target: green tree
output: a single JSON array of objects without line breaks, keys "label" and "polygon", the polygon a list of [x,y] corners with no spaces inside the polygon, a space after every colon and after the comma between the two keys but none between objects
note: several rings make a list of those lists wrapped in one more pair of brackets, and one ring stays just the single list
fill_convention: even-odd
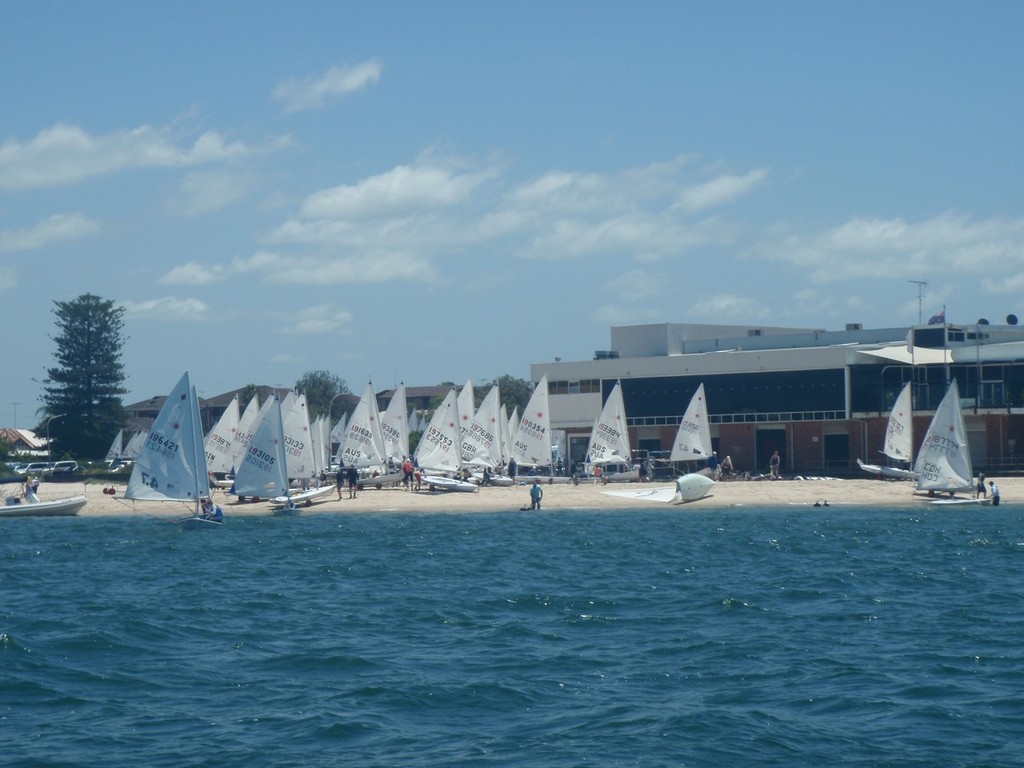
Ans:
[{"label": "green tree", "polygon": [[123,316],[125,310],[112,301],[87,293],[70,301],[54,302],[57,332],[53,339],[57,348],[54,354],[56,366],[47,370],[48,377],[44,382],[40,424],[35,430],[52,438],[51,455],[90,459],[102,458],[116,433],[127,421],[121,397],[126,394],[122,350],[125,341]]},{"label": "green tree", "polygon": [[309,371],[297,380],[294,387],[296,391],[305,394],[306,398],[309,418],[312,420],[322,415],[328,415],[331,402],[336,395],[351,393],[345,380],[324,370]]},{"label": "green tree", "polygon": [[521,415],[524,411],[534,390],[534,386],[531,382],[505,374],[496,379],[493,383],[499,386],[502,403],[506,406],[507,411],[510,415],[517,406]]}]

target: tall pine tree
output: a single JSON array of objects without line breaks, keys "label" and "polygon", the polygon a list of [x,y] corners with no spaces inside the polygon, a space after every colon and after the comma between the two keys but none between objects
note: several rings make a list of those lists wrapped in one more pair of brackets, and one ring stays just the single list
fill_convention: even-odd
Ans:
[{"label": "tall pine tree", "polygon": [[120,398],[128,391],[124,388],[125,376],[122,360],[124,308],[109,300],[87,293],[67,302],[54,301],[57,331],[53,339],[57,346],[54,356],[57,366],[47,369],[48,377],[44,382],[42,420],[37,430],[42,434],[50,422],[51,455],[88,459],[101,459],[117,432],[125,423],[127,417]]}]

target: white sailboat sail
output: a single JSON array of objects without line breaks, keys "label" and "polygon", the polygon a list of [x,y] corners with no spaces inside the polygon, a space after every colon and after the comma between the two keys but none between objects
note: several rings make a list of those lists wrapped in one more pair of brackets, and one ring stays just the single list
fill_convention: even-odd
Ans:
[{"label": "white sailboat sail", "polygon": [[[348,427],[348,413],[343,413],[341,417],[331,431],[331,453],[334,463],[340,462],[340,455],[344,447],[345,438]],[[338,447],[337,450],[332,449],[336,443]]]},{"label": "white sailboat sail", "polygon": [[249,445],[236,474],[233,491],[236,495],[269,498],[288,495],[287,464],[284,431],[280,400],[275,396],[270,396],[261,409]]},{"label": "white sailboat sail", "polygon": [[500,407],[500,392],[498,386],[494,384],[485,397],[473,419],[469,432],[463,435],[462,448],[462,459],[464,464],[494,468],[501,462],[501,454],[499,429]]},{"label": "white sailboat sail", "polygon": [[474,391],[471,379],[467,379],[466,383],[459,394],[457,403],[459,415],[459,425],[460,445],[470,431],[476,408],[475,407]]},{"label": "white sailboat sail", "polygon": [[105,457],[105,461],[109,462],[117,460],[121,458],[123,453],[123,430],[119,430],[111,444]]},{"label": "white sailboat sail", "polygon": [[140,431],[133,434],[125,446],[121,458],[133,460],[137,459],[142,448],[146,440],[148,433],[147,431]]},{"label": "white sailboat sail", "polygon": [[588,450],[590,463],[596,465],[619,464],[631,465],[631,453],[626,422],[626,417],[620,382],[617,381],[605,403],[601,413],[593,426]]},{"label": "white sailboat sail", "polygon": [[500,455],[499,464],[505,465],[512,454],[512,443],[509,425],[510,421],[506,407],[503,403],[499,410],[499,444]]},{"label": "white sailboat sail", "polygon": [[314,452],[314,462],[318,474],[322,471],[326,471],[328,467],[330,459],[330,426],[328,418],[322,415],[315,420],[312,429]]},{"label": "white sailboat sail", "polygon": [[381,430],[383,438],[386,458],[394,461],[396,465],[400,465],[409,455],[409,425],[407,419],[407,401],[405,385],[401,382],[384,413],[381,417]]},{"label": "white sailboat sail", "polygon": [[888,421],[883,453],[891,458],[901,461],[910,462],[912,458],[913,447],[912,412],[911,393],[912,383],[907,381],[895,402]]},{"label": "white sailboat sail", "polygon": [[297,394],[290,392],[282,405],[282,417],[284,428],[288,478],[309,479],[315,472],[312,436],[306,398],[304,393]]},{"label": "white sailboat sail", "polygon": [[922,443],[914,469],[918,474],[917,489],[943,492],[974,489],[973,474],[970,454],[957,383],[954,378],[934,416]]},{"label": "white sailboat sail", "polygon": [[239,416],[238,398],[237,394],[230,402],[224,412],[207,435],[204,442],[207,464],[210,472],[230,472],[234,466],[234,458],[233,453],[235,436],[238,426]]},{"label": "white sailboat sail", "polygon": [[460,471],[462,466],[459,436],[459,419],[457,398],[455,390],[451,390],[434,413],[426,430],[422,435],[416,451],[416,464],[427,472],[456,473]]},{"label": "white sailboat sail", "polygon": [[702,382],[692,397],[678,429],[669,459],[671,461],[689,461],[705,459],[712,455],[712,446],[704,388]]},{"label": "white sailboat sail", "polygon": [[548,409],[548,386],[546,373],[535,389],[518,423],[513,437],[512,456],[520,467],[537,466],[550,466],[552,451],[550,433],[550,415]]},{"label": "white sailboat sail", "polygon": [[239,418],[234,437],[232,448],[232,467],[237,469],[243,459],[253,435],[253,431],[259,415],[260,407],[258,396],[254,395],[249,402]]},{"label": "white sailboat sail", "polygon": [[139,453],[126,489],[125,497],[129,499],[167,501],[195,501],[197,515],[199,499],[210,494],[205,453],[203,447],[197,395],[186,371],[166,400],[149,430],[147,438]]},{"label": "white sailboat sail", "polygon": [[380,424],[380,416],[375,394],[371,383],[369,383],[350,418],[342,447],[339,451],[339,459],[345,466],[366,467],[383,466],[386,462],[384,442]]}]

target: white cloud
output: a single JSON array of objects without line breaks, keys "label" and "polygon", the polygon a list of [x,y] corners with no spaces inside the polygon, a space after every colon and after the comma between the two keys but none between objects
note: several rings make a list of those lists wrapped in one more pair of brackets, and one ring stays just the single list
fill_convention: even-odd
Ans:
[{"label": "white cloud", "polygon": [[367,178],[354,185],[343,185],[312,194],[303,201],[298,216],[303,219],[356,219],[387,216],[430,209],[450,207],[463,202],[488,178],[494,175],[493,168],[464,174],[453,168],[436,165],[399,166],[385,173]]},{"label": "white cloud", "polygon": [[768,174],[764,169],[752,171],[742,176],[723,175],[698,185],[686,187],[680,192],[676,206],[685,212],[694,213],[713,207],[717,207],[727,204],[740,197],[748,194],[763,182]]},{"label": "white cloud", "polygon": [[80,213],[54,215],[26,229],[9,231],[0,230],[0,252],[36,250],[60,243],[79,239],[97,234],[101,229],[98,223],[89,219]]},{"label": "white cloud", "polygon": [[664,276],[653,271],[634,270],[615,275],[605,283],[604,288],[612,292],[620,292],[625,294],[635,301],[639,301],[665,294],[672,286],[666,284]]},{"label": "white cloud", "polygon": [[664,315],[661,308],[651,307],[645,307],[637,305],[603,305],[594,310],[592,318],[596,323],[612,325],[639,324],[664,321]]},{"label": "white cloud", "polygon": [[16,271],[10,268],[4,267],[0,269],[0,290],[7,290],[16,286],[18,282],[18,277]]},{"label": "white cloud", "polygon": [[228,269],[223,265],[204,265],[193,261],[172,269],[159,280],[160,284],[185,285],[206,285],[225,281],[228,277]]},{"label": "white cloud", "polygon": [[764,319],[770,316],[770,310],[757,300],[728,293],[721,293],[706,297],[690,305],[687,314],[695,319],[703,320],[710,323],[733,324],[749,323],[753,319]]},{"label": "white cloud", "polygon": [[1024,292],[1024,272],[1018,272],[1014,274],[1001,275],[998,280],[991,277],[985,277],[982,281],[982,286],[987,292],[996,294],[1007,293],[1019,293]]},{"label": "white cloud", "polygon": [[378,59],[373,59],[351,67],[332,67],[321,75],[303,80],[292,79],[281,83],[275,89],[273,95],[274,100],[283,103],[286,112],[293,112],[324,107],[329,99],[341,98],[365,88],[379,81],[383,65]]},{"label": "white cloud", "polygon": [[343,310],[329,304],[324,304],[305,308],[289,318],[290,323],[283,331],[292,334],[321,334],[335,331],[351,322],[352,316],[349,311]]},{"label": "white cloud", "polygon": [[230,269],[235,273],[255,273],[267,281],[288,284],[316,284],[378,283],[402,280],[433,282],[436,278],[435,271],[428,259],[412,253],[384,252],[333,257],[285,255],[268,251],[260,251],[249,257],[234,260]]},{"label": "white cloud", "polygon": [[205,320],[210,307],[199,299],[184,299],[176,297],[164,297],[157,299],[139,302],[131,301],[120,302],[125,309],[127,314],[142,318],[153,318],[163,320]]},{"label": "white cloud", "polygon": [[179,187],[179,197],[171,203],[171,208],[188,217],[212,212],[223,208],[243,198],[250,190],[254,180],[247,174],[228,171],[214,171],[203,173],[189,173]]},{"label": "white cloud", "polygon": [[[75,125],[59,124],[42,131],[31,141],[25,142],[9,139],[0,146],[0,188],[12,190],[71,184],[95,176],[136,168],[171,168],[190,167],[242,158],[258,150],[241,142],[233,142],[216,132],[206,132],[192,142],[177,143],[169,130],[146,126],[94,136]],[[272,142],[271,147],[286,144],[288,139]]]},{"label": "white cloud", "polygon": [[737,227],[722,217],[692,217],[676,206],[685,182],[681,175],[691,161],[682,157],[608,174],[564,172],[545,174],[517,185],[504,182],[504,170],[499,164],[426,154],[415,162],[307,195],[294,212],[266,236],[267,248],[222,267],[190,263],[172,270],[162,280],[168,283],[200,284],[221,279],[226,274],[247,274],[268,282],[299,285],[318,284],[380,283],[397,280],[437,283],[440,261],[484,255],[500,260],[512,256],[527,258],[615,258],[624,266],[683,258],[699,247],[729,245],[738,238]]},{"label": "white cloud", "polygon": [[[923,221],[909,223],[901,219],[856,218],[830,229],[817,232],[785,235],[765,244],[761,248],[769,258],[797,267],[812,280],[822,282],[891,275],[896,271],[903,278],[935,279],[940,276],[963,279],[1024,267],[1024,218],[973,220],[969,217],[947,213]],[[996,283],[989,283],[990,291]]]}]

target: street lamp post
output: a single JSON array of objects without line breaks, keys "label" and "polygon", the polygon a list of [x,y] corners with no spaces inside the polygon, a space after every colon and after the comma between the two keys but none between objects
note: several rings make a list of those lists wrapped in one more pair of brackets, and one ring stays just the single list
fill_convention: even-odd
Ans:
[{"label": "street lamp post", "polygon": [[52,455],[50,437],[50,423],[56,419],[62,418],[66,414],[58,414],[48,418],[46,423],[47,443],[47,450],[48,464],[52,467]]}]

